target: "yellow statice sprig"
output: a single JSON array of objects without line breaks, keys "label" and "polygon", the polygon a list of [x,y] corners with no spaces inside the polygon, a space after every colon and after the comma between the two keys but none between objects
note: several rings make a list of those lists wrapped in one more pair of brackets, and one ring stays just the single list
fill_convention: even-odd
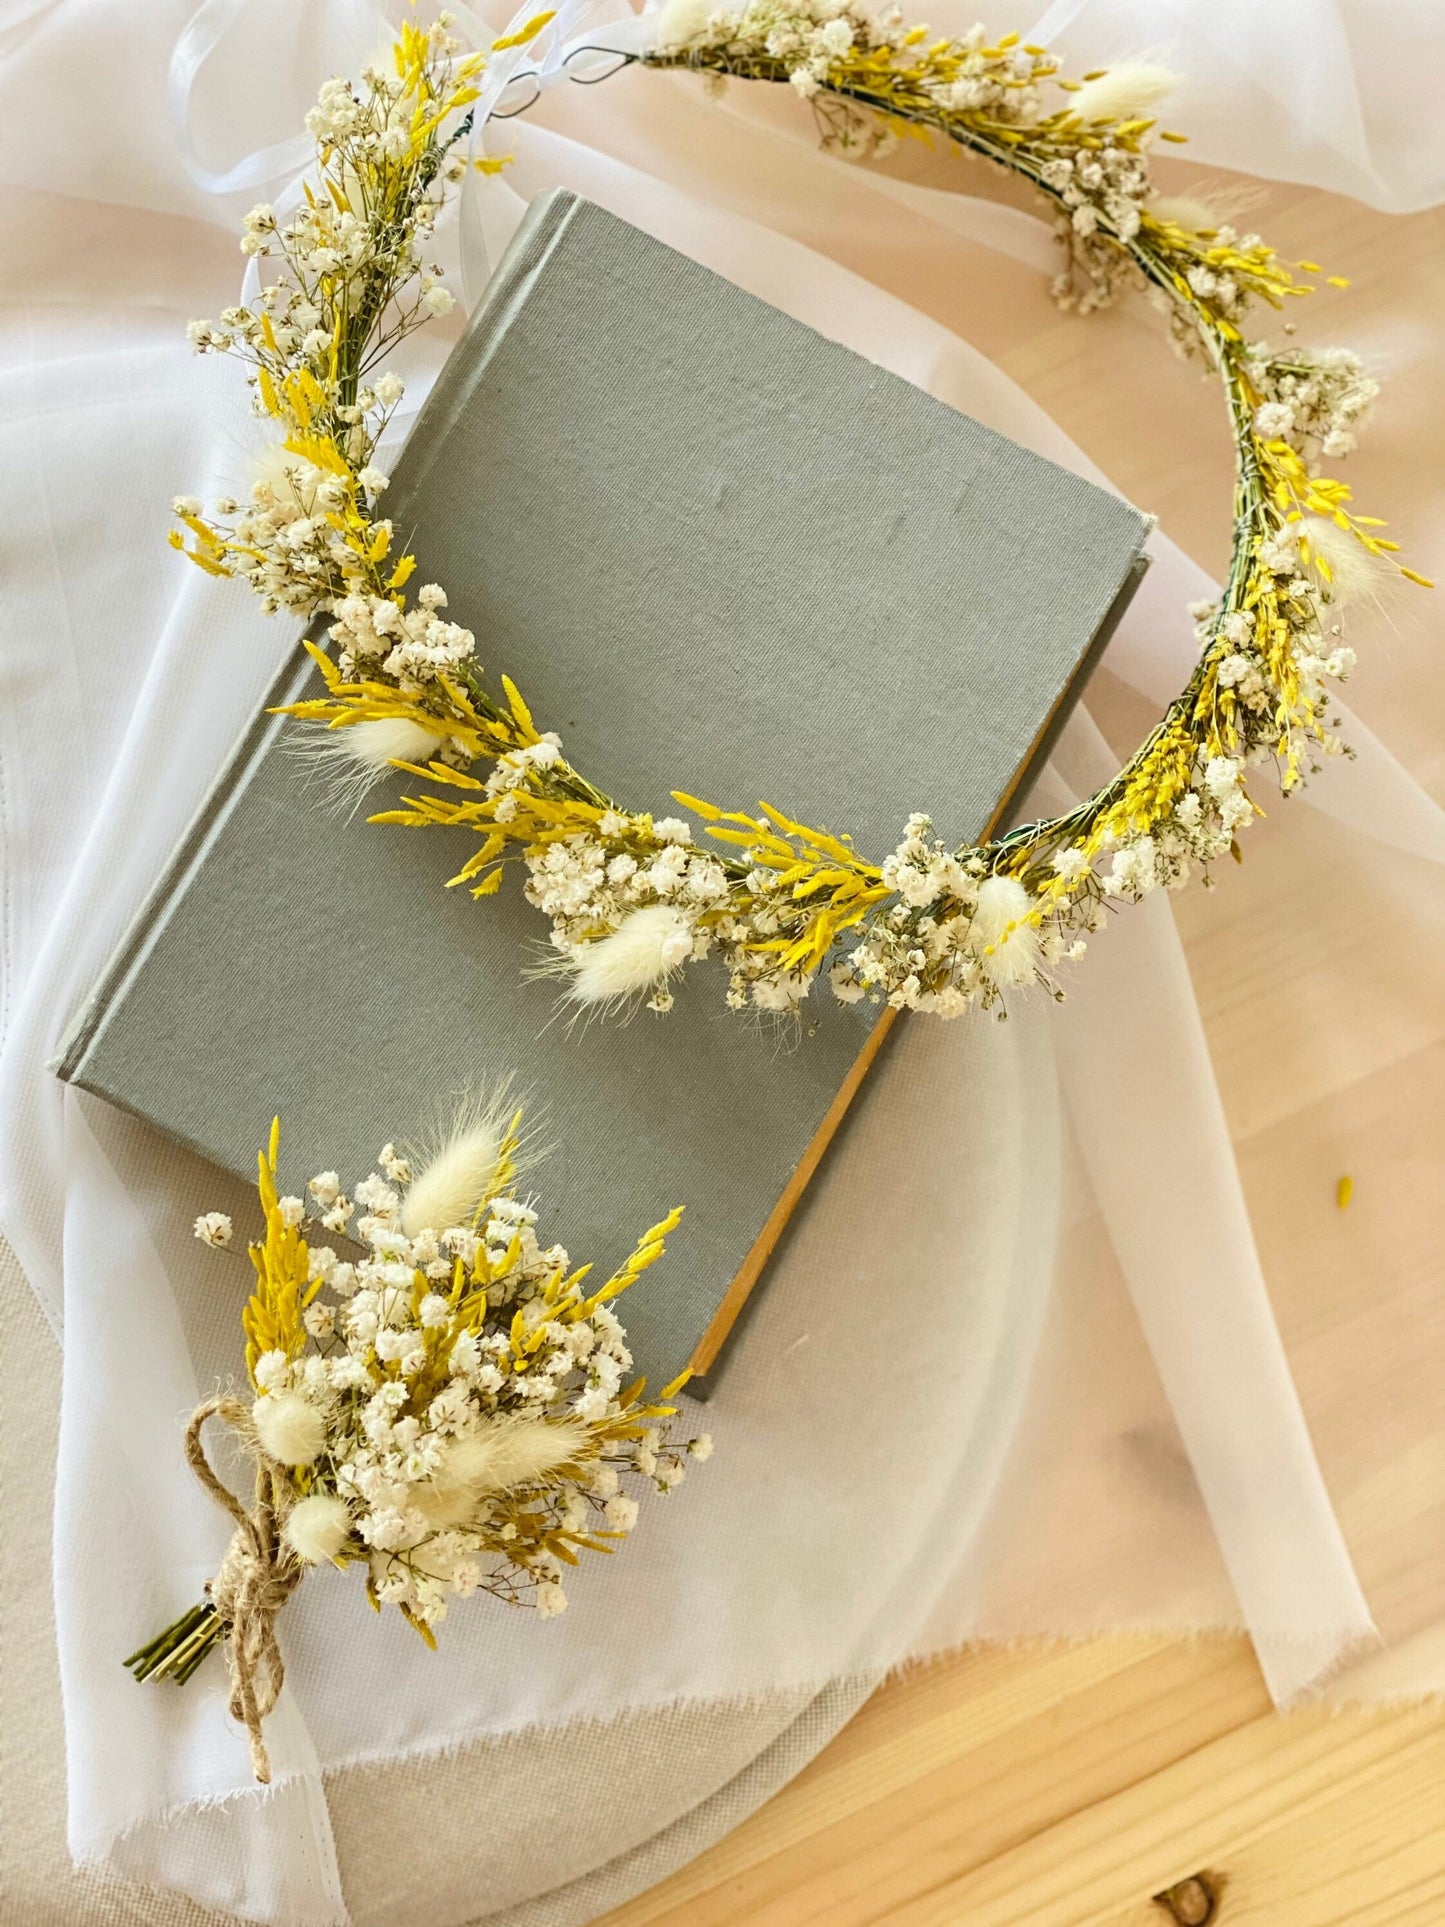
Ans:
[{"label": "yellow statice sprig", "polygon": [[872,907],[891,897],[880,868],[856,852],[850,841],[796,821],[765,802],[759,802],[760,816],[723,811],[683,792],[674,792],[674,799],[703,819],[709,837],[742,850],[753,877],[762,883],[778,932],[745,936],[740,948],[773,962],[790,977],[811,976],[844,933],[863,921]]},{"label": "yellow statice sprig", "polygon": [[296,1214],[278,1198],[276,1183],[280,1120],[274,1119],[267,1148],[258,1158],[258,1190],[265,1221],[265,1237],[248,1248],[257,1280],[242,1314],[247,1370],[255,1385],[257,1363],[264,1354],[280,1354],[290,1361],[300,1356],[308,1341],[302,1318],[320,1286],[309,1275],[309,1249]]},{"label": "yellow statice sprig", "polygon": [[375,677],[346,676],[328,654],[309,639],[305,644],[327,687],[326,697],[307,698],[278,708],[275,712],[337,731],[370,722],[405,722],[440,740],[449,740],[468,761],[505,754],[508,750],[526,745],[528,733],[499,713],[479,711],[465,685],[440,674],[428,685],[409,690]]},{"label": "yellow statice sprig", "polygon": [[[498,766],[489,782],[434,761],[426,765],[397,765],[407,772],[464,793],[460,800],[432,793],[406,797],[399,808],[378,813],[368,820],[408,827],[441,827],[468,830],[480,836],[478,846],[447,886],[469,885],[473,896],[493,895],[503,878],[500,863],[510,846],[541,860],[549,846],[594,833],[609,813],[608,807],[573,791],[567,780],[573,774],[564,763],[549,763],[544,767],[526,759],[534,742],[488,749]],[[650,819],[633,819],[634,841],[646,840]]]}]

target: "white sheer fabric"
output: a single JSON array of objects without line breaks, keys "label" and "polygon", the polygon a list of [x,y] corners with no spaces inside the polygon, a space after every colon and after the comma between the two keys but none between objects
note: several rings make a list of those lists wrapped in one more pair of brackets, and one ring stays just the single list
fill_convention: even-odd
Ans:
[{"label": "white sheer fabric", "polygon": [[[1062,53],[1076,71],[1148,50],[1160,54],[1184,79],[1170,114],[1189,132],[1191,158],[1218,166],[1328,188],[1396,213],[1433,205],[1445,194],[1445,162],[1439,142],[1425,136],[1439,85],[1439,11],[1430,0],[1399,0],[1388,8],[1360,0],[1103,0],[1005,0],[994,15]],[[960,0],[949,0],[932,13],[939,26],[974,15]]]},{"label": "white sheer fabric", "polygon": [[[188,357],[182,323],[232,300],[240,269],[230,225],[285,149],[318,80],[380,32],[362,8],[159,4],[146,11],[75,0],[0,28],[7,304],[0,316],[6,590],[0,752],[5,908],[0,1087],[0,1222],[65,1342],[55,1578],[75,1854],[272,1922],[345,1918],[321,1771],[648,1704],[818,1684],[981,1637],[1248,1624],[1275,1697],[1291,1700],[1377,1642],[1370,1607],[1318,1469],[1266,1291],[1189,973],[1167,902],[1130,911],[1093,947],[1064,1007],[1022,1007],[1008,1024],[907,1025],[817,1184],[709,1412],[718,1454],[616,1561],[586,1575],[564,1620],[458,1611],[436,1659],[345,1581],[307,1585],[286,1612],[287,1695],[270,1728],[276,1788],[257,1794],[214,1667],[180,1693],[136,1690],[118,1658],[196,1593],[227,1537],[178,1457],[179,1422],[200,1391],[239,1366],[235,1316],[245,1287],[189,1240],[193,1213],[242,1193],[134,1122],[62,1090],[43,1070],[63,1028],[292,641],[234,589],[172,564],[161,542],[171,494],[234,485],[251,435],[232,369]],[[505,134],[515,195],[570,184],[824,331],[1054,458],[1090,473],[1088,461],[990,360],[896,295],[932,270],[1002,285],[1005,262],[1048,267],[1036,224],[1011,211],[849,171],[813,153],[755,102],[716,113],[661,76],[623,76],[593,93],[565,86]],[[1398,858],[1445,859],[1441,814],[1364,728],[1350,724],[1357,759],[1320,777],[1292,822],[1255,833],[1314,866],[1321,917],[1343,877],[1396,919],[1407,952],[1413,927],[1393,888]],[[1184,680],[1202,574],[1161,534],[1150,578],[1109,654],[1108,669],[1156,709]],[[1445,1686],[1428,1645],[1445,1578],[1421,1549],[1360,1525],[1407,1666],[1362,1674],[1362,1691]],[[1350,181],[1292,146],[1292,168],[1403,204],[1430,190],[1401,134]],[[1092,790],[1118,757],[1081,713],[1044,779],[1042,805]],[[171,46],[189,30],[190,129],[204,190],[181,169],[165,99]],[[1401,1361],[1393,1423],[1418,1427],[1425,1482],[1430,1394]],[[1280,164],[1220,109],[1217,137],[1234,166]],[[1162,8],[1112,8],[1118,34],[1163,41]],[[469,248],[494,248],[512,203],[479,201]],[[1338,1335],[1367,1302],[1367,1279],[1320,1315]],[[413,359],[413,400],[446,346],[423,338]],[[871,280],[830,260],[874,248]],[[1179,6],[1167,18],[1204,36],[1205,9]],[[1080,48],[1105,6],[1076,8]],[[1280,123],[1311,113],[1296,91]]]}]

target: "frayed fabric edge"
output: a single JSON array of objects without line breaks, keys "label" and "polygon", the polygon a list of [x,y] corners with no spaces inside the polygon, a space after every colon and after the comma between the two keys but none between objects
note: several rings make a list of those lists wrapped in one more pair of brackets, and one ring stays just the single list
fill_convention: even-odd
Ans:
[{"label": "frayed fabric edge", "polygon": [[[969,1636],[903,1657],[886,1666],[861,1664],[840,1673],[783,1682],[738,1693],[670,1694],[604,1710],[564,1713],[543,1721],[514,1721],[390,1750],[358,1748],[326,1764],[319,1776],[319,1790],[324,1797],[335,1778],[348,1773],[377,1773],[423,1761],[436,1763],[493,1743],[500,1745],[525,1735],[598,1730],[635,1714],[661,1718],[724,1705],[744,1711],[779,1702],[795,1702],[800,1712],[827,1689],[851,1685],[871,1691],[893,1681],[909,1679],[970,1654],[1043,1654],[1083,1648],[1103,1640],[1133,1640],[1152,1646],[1237,1642],[1251,1638],[1247,1628],[1235,1621],[1181,1627],[1142,1623],[1071,1633],[1034,1632]],[[1402,1690],[1358,1699],[1325,1697],[1349,1666],[1385,1647],[1376,1629],[1355,1627],[1268,1636],[1276,1645],[1333,1643],[1333,1651],[1306,1683],[1276,1708],[1282,1713],[1318,1707],[1334,1714],[1377,1709],[1440,1705],[1445,1697],[1439,1689]],[[144,1887],[113,1863],[117,1850],[143,1828],[174,1828],[197,1814],[267,1801],[310,1774],[282,1772],[272,1787],[243,1787],[169,1805],[134,1818],[121,1830],[71,1853],[76,1868]],[[271,1917],[272,1927],[350,1927],[350,1914],[344,1911]]]},{"label": "frayed fabric edge", "polygon": [[[970,1653],[1043,1654],[1074,1649],[1109,1640],[1133,1640],[1159,1647],[1247,1642],[1268,1683],[1262,1648],[1281,1653],[1319,1648],[1324,1657],[1289,1694],[1272,1698],[1275,1711],[1285,1712],[1320,1701],[1352,1665],[1389,1649],[1374,1623],[1260,1634],[1240,1621],[1161,1625],[1153,1622],[1127,1622],[1071,1633],[1038,1631],[1009,1634],[979,1633],[901,1658],[889,1665],[883,1677],[888,1681],[912,1677],[915,1673]],[[1374,1692],[1328,1702],[1335,1706],[1368,1708],[1407,1703],[1445,1703],[1444,1686]]]},{"label": "frayed fabric edge", "polygon": [[[176,1802],[133,1816],[125,1825],[84,1844],[68,1843],[73,1868],[140,1893],[182,1894],[196,1905],[226,1918],[257,1923],[257,1927],[352,1927],[352,1917],[341,1897],[331,1909],[284,1913],[248,1913],[201,1896],[179,1883],[168,1884],[140,1877],[115,1861],[117,1855],[143,1832],[176,1831],[201,1815],[269,1804],[288,1789],[307,1783],[310,1798],[326,1805],[326,1772],[310,1773],[303,1769],[280,1771],[270,1785],[245,1786]],[[404,1763],[408,1755],[397,1755],[398,1763]]]},{"label": "frayed fabric edge", "polygon": [[[1352,1665],[1369,1654],[1384,1650],[1384,1640],[1371,1621],[1367,1627],[1358,1627],[1340,1636],[1334,1651],[1324,1658],[1317,1669],[1291,1693],[1274,1701],[1278,1711],[1285,1712],[1320,1703],[1332,1684]],[[1312,1643],[1312,1636],[1287,1633],[1254,1640],[1257,1654],[1263,1644],[1268,1643],[1288,1650],[1296,1641]]]}]

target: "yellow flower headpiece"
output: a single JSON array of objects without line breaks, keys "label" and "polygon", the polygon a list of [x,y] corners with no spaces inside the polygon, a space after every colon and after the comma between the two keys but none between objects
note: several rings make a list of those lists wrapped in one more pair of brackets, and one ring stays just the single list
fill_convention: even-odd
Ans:
[{"label": "yellow flower headpiece", "polygon": [[[1065,257],[1055,296],[1083,314],[1138,286],[1164,311],[1181,352],[1203,356],[1222,381],[1236,456],[1233,551],[1222,597],[1199,611],[1201,656],[1186,686],[1139,749],[1099,793],[1068,813],[956,851],[945,848],[920,810],[892,853],[860,853],[846,833],[807,827],[771,805],[725,810],[676,790],[681,817],[657,819],[603,793],[574,767],[507,678],[494,693],[438,584],[409,592],[414,557],[396,553],[372,452],[403,390],[377,363],[391,343],[453,302],[420,253],[448,187],[467,173],[461,146],[490,56],[464,52],[445,24],[402,27],[390,68],[327,84],[307,122],[319,150],[303,206],[284,220],[266,206],[247,216],[242,247],[278,268],[255,302],[191,327],[198,349],[239,354],[280,443],[246,505],[178,499],[174,543],[210,573],[245,577],[268,610],[329,615],[334,654],[315,649],[327,693],[291,713],[330,728],[363,774],[396,763],[429,786],[377,822],[469,828],[478,844],[454,880],[482,898],[500,887],[508,858],[521,857],[530,900],[549,916],[576,1001],[605,1007],[640,997],[665,1011],[674,973],[712,950],[726,961],[733,1006],[793,1011],[825,969],[836,995],[951,1015],[1053,977],[1119,900],[1135,900],[1230,853],[1258,810],[1245,781],[1251,766],[1273,767],[1287,792],[1340,743],[1330,731],[1326,685],[1353,665],[1339,622],[1344,591],[1396,551],[1321,466],[1347,452],[1376,388],[1353,354],[1252,341],[1241,324],[1255,302],[1277,309],[1312,290],[1268,245],[1199,209],[1156,197],[1148,174],[1154,112],[1170,77],[1146,63],[1065,80],[1047,51],[1009,36],[937,37],[890,14],[871,19],[849,0],[669,0],[648,47],[623,62],[791,86],[812,104],[827,144],[867,159],[900,138],[942,138],[1027,180],[1053,208]],[[514,63],[554,18],[541,13],[488,50]]]}]

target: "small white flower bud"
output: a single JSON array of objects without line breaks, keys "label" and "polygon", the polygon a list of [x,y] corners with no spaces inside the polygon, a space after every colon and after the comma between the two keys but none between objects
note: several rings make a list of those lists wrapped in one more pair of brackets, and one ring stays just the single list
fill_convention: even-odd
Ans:
[{"label": "small white flower bud", "polygon": [[307,1466],[318,1457],[325,1442],[326,1428],[322,1413],[298,1393],[282,1391],[256,1399],[252,1409],[252,1417],[261,1446],[270,1457],[285,1466]]},{"label": "small white flower bud", "polygon": [[304,1564],[313,1565],[336,1557],[350,1534],[350,1514],[345,1502],[334,1494],[315,1493],[299,1501],[288,1514],[282,1530],[282,1537]]},{"label": "small white flower bud", "polygon": [[233,1232],[232,1220],[226,1213],[212,1212],[198,1217],[194,1224],[194,1234],[202,1242],[214,1249],[224,1248],[231,1243]]}]

